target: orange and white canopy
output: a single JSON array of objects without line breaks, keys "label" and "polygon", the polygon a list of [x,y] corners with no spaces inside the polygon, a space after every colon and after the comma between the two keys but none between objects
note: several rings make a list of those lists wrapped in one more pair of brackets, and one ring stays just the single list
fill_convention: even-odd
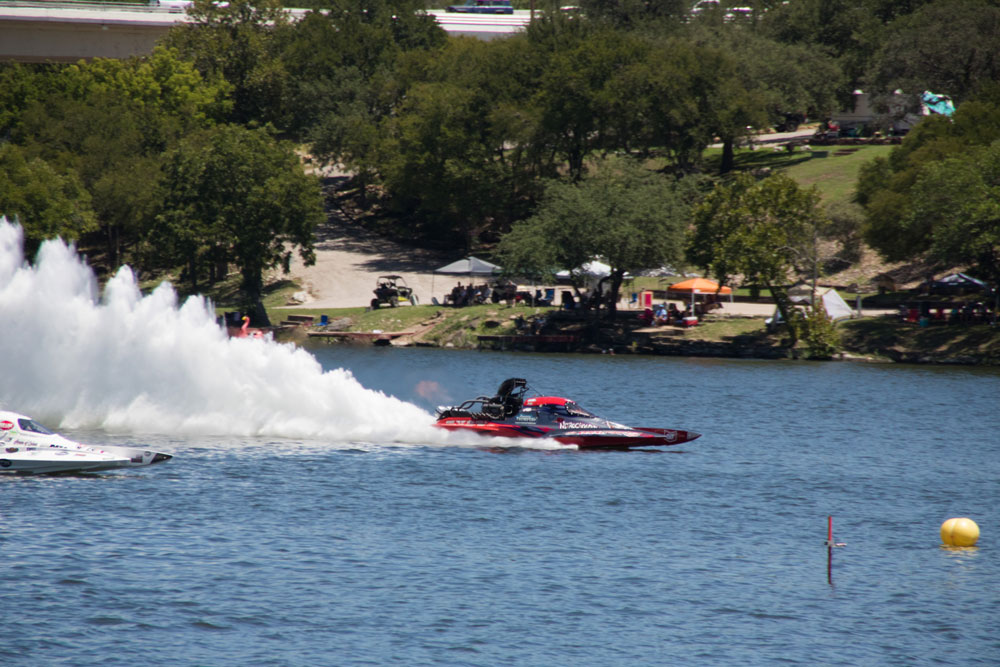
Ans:
[{"label": "orange and white canopy", "polygon": [[717,294],[732,295],[732,288],[723,285],[720,291],[718,283],[708,279],[699,277],[700,278],[692,278],[669,286],[668,291],[673,292],[679,292],[695,294]]}]

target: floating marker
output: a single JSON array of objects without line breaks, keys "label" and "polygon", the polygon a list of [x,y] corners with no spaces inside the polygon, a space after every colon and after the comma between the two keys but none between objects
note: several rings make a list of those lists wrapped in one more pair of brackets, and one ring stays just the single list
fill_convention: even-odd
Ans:
[{"label": "floating marker", "polygon": [[964,517],[958,518],[951,518],[945,521],[941,526],[940,532],[942,542],[947,546],[952,546],[965,547],[974,546],[978,540],[980,534],[980,530],[978,526],[972,519]]}]

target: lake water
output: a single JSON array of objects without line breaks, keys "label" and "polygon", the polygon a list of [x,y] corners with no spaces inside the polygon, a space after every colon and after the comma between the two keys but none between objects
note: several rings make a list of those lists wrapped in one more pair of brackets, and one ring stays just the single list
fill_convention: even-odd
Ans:
[{"label": "lake water", "polygon": [[[673,451],[616,453],[485,449],[444,443],[338,442],[253,436],[148,436],[147,440],[178,455],[168,464],[126,472],[0,480],[3,528],[0,544],[6,575],[0,598],[8,633],[0,654],[2,664],[311,665],[384,664],[771,664],[777,662],[841,664],[998,664],[1000,656],[1000,566],[998,559],[1000,452],[997,415],[1000,373],[975,369],[353,348],[313,348],[323,368],[349,367],[364,385],[430,406],[417,392],[433,386],[445,400],[490,392],[506,376],[522,376],[542,392],[570,394],[594,412],[626,422],[691,428],[704,436]],[[939,547],[939,525],[951,516],[972,516],[983,532],[978,548],[954,551]],[[833,515],[837,548],[828,579],[827,516]],[[87,430],[70,434],[93,441],[118,442],[128,438]]]},{"label": "lake water", "polygon": [[[118,276],[99,298],[88,271],[61,246],[49,246],[35,269],[23,266],[8,228],[0,226],[0,340],[7,355],[0,404],[35,416],[73,438],[96,443],[144,443],[177,455],[167,464],[115,472],[44,477],[0,477],[0,607],[6,631],[0,650],[2,665],[356,665],[971,664],[1000,664],[1000,370],[855,364],[532,354],[329,346],[301,349],[221,336],[203,303],[178,307],[168,289],[140,297],[129,275]],[[701,439],[662,451],[580,452],[573,449],[484,448],[428,427],[433,406],[493,391],[503,378],[524,376],[537,391],[570,396],[595,413],[629,424],[694,429]],[[977,548],[956,550],[940,547],[939,526],[951,516],[971,516],[983,531]],[[828,515],[842,549],[825,548]]]}]

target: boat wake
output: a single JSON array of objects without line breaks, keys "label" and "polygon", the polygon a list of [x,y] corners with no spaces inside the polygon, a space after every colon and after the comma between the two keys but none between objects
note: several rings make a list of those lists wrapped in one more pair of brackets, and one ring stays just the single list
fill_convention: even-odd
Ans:
[{"label": "boat wake", "polygon": [[433,427],[433,416],[413,404],[363,387],[347,369],[324,371],[313,355],[292,345],[252,338],[230,339],[217,323],[211,303],[195,296],[180,304],[172,286],[165,282],[148,295],[141,294],[131,269],[123,266],[99,294],[96,276],[70,245],[58,240],[44,242],[32,267],[24,261],[21,228],[0,218],[0,337],[5,355],[0,401],[1,407],[32,415],[54,427],[71,429],[96,428],[109,432],[133,434],[267,436],[349,442],[458,445],[473,444],[468,436],[458,439]]}]

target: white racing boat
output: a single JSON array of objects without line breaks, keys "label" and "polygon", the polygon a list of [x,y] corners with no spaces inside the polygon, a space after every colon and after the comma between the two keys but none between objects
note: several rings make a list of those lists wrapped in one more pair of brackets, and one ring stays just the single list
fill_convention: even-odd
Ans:
[{"label": "white racing boat", "polygon": [[104,470],[118,468],[144,466],[169,460],[172,455],[138,448],[113,445],[92,446],[75,442],[51,431],[29,417],[12,412],[0,411],[0,473],[18,473],[22,474]]}]

